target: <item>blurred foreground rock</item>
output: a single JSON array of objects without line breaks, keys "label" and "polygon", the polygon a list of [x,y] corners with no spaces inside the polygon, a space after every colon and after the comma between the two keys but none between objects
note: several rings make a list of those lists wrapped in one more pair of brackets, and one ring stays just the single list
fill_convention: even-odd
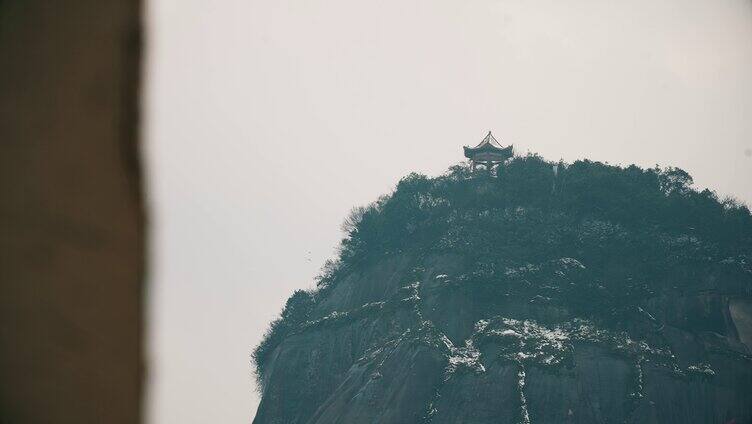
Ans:
[{"label": "blurred foreground rock", "polygon": [[125,0],[67,1],[9,0],[0,3],[0,242],[0,423],[138,423],[141,417],[142,357],[142,318],[144,263],[144,221],[138,148],[138,86],[140,70],[140,1]]}]

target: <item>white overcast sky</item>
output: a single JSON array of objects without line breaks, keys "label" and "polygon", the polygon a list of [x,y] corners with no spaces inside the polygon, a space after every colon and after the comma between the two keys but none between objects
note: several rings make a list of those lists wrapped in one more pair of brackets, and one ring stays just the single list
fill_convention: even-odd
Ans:
[{"label": "white overcast sky", "polygon": [[675,165],[692,173],[698,186],[752,201],[752,0],[515,1],[511,0],[398,0],[376,1],[346,0],[147,0],[147,50],[144,131],[152,232],[149,298],[149,423],[250,423],[259,399],[253,387],[250,353],[293,289],[311,287],[313,276],[340,240],[339,224],[352,206],[364,204],[391,190],[400,177],[414,170],[434,176],[462,158],[461,146],[476,143],[491,129],[502,143],[514,143],[518,152],[533,151],[550,160],[588,158],[616,164]]}]

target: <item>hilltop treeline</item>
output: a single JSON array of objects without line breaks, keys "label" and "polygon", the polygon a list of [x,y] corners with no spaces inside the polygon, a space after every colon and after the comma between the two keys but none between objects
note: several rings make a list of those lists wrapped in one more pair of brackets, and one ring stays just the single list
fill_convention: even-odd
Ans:
[{"label": "hilltop treeline", "polygon": [[[393,194],[355,212],[359,214],[342,245],[343,259],[356,259],[380,252],[391,252],[407,246],[445,246],[459,224],[470,238],[475,230],[484,233],[483,238],[495,239],[507,246],[515,236],[525,236],[525,230],[546,223],[555,224],[543,233],[536,231],[532,242],[537,247],[534,252],[520,251],[528,260],[545,254],[546,249],[538,250],[540,242],[555,243],[540,236],[552,231],[560,234],[565,226],[588,222],[596,222],[615,230],[621,227],[634,231],[693,237],[714,245],[727,253],[741,249],[748,250],[752,242],[752,219],[747,207],[730,199],[720,199],[710,190],[697,191],[693,189],[691,176],[679,168],[643,169],[634,165],[625,168],[586,160],[559,166],[555,176],[554,165],[535,155],[514,158],[499,170],[497,178],[481,173],[473,179],[465,166],[455,166],[445,175],[434,179],[414,173],[402,179]],[[465,239],[462,244],[476,248],[475,240]]]}]

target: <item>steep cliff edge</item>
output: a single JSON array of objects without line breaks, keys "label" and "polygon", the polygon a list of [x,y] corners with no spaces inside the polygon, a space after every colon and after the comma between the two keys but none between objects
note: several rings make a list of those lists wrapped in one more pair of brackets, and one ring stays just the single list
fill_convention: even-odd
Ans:
[{"label": "steep cliff edge", "polygon": [[556,168],[536,156],[514,158],[493,177],[481,174],[471,176],[466,168],[456,167],[434,179],[412,174],[401,181],[394,192],[365,208],[355,209],[347,224],[339,260],[326,264],[314,292],[296,291],[253,355],[263,396],[254,423],[746,423],[752,420],[752,218],[747,208],[728,200],[719,201],[712,192],[692,190],[690,176],[678,169],[621,168],[584,160]]}]

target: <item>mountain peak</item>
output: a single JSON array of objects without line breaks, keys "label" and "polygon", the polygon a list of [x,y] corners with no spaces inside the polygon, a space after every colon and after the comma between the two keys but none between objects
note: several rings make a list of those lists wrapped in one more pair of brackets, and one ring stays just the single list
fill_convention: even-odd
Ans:
[{"label": "mountain peak", "polygon": [[353,209],[338,259],[325,265],[315,291],[296,291],[254,355],[263,396],[255,422],[432,422],[642,422],[747,422],[752,416],[752,217],[745,205],[719,200],[711,191],[694,191],[690,174],[676,168],[658,169],[624,168],[586,160],[568,164],[547,162],[535,154],[508,160],[492,177],[459,164],[435,179],[414,173],[402,179],[393,193],[365,207]]}]

